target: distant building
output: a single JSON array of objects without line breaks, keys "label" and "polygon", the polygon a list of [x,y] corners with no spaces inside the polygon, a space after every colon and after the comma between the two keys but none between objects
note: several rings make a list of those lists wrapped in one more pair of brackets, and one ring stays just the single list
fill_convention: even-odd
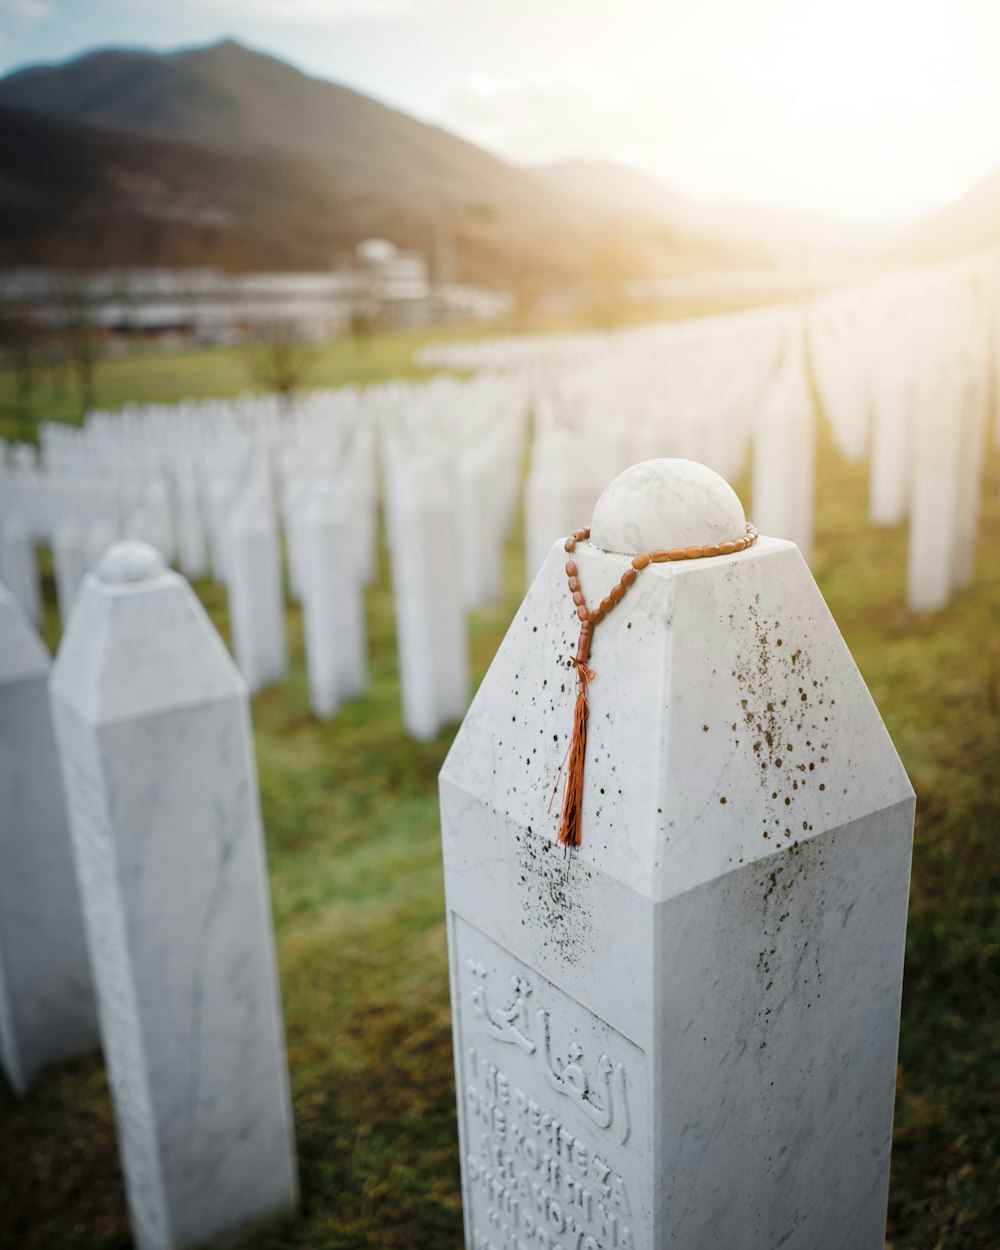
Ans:
[{"label": "distant building", "polygon": [[400,249],[386,239],[369,239],[357,246],[354,265],[322,272],[274,272],[231,274],[214,269],[126,269],[87,271],[23,268],[0,271],[0,304],[15,307],[41,330],[59,331],[83,310],[89,323],[110,337],[153,338],[169,343],[187,339],[207,344],[232,343],[262,336],[277,327],[299,339],[318,341],[347,333],[356,315],[393,324],[414,325],[455,319],[495,320],[506,316],[512,305],[508,293],[452,285],[436,288],[431,284],[427,257],[422,252]]}]

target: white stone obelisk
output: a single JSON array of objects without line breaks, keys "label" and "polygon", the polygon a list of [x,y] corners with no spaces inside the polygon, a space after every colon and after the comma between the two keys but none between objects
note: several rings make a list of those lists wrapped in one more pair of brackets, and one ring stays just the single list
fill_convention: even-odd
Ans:
[{"label": "white stone obelisk", "polygon": [[872,523],[878,526],[892,526],[902,523],[906,518],[912,472],[911,393],[910,377],[905,370],[889,368],[874,374],[872,384],[872,413],[869,511]]},{"label": "white stone obelisk", "polygon": [[815,404],[808,385],[803,354],[801,323],[794,323],[786,345],[786,361],[781,371],[766,389],[755,414],[753,430],[752,491],[754,515],[763,532],[793,541],[807,561],[811,558],[814,524],[816,433]]},{"label": "white stone obelisk", "polygon": [[431,740],[444,725],[459,720],[467,706],[469,695],[468,640],[460,575],[457,570],[455,513],[446,473],[441,465],[426,457],[390,474],[387,484],[387,517],[403,717],[407,732],[417,740]]},{"label": "white stone obelisk", "polygon": [[302,507],[300,538],[303,574],[302,595],[304,639],[311,708],[317,719],[329,719],[343,701],[357,696],[367,688],[368,680],[362,570],[355,549],[358,533],[343,494],[330,484],[315,487]]},{"label": "white stone obelisk", "polygon": [[174,493],[174,509],[176,520],[178,559],[181,570],[186,577],[195,579],[204,577],[208,570],[208,549],[205,523],[196,483],[192,473],[181,474],[176,483]]},{"label": "white stone obelisk", "polygon": [[88,556],[85,533],[76,517],[69,516],[62,519],[56,527],[52,540],[52,550],[57,602],[61,621],[64,628],[81,581],[88,569]]},{"label": "white stone obelisk", "polygon": [[109,548],[118,541],[118,530],[114,522],[107,516],[98,516],[88,528],[86,535],[86,560],[88,569],[93,568]]},{"label": "white stone obelisk", "polygon": [[229,514],[238,493],[237,485],[228,475],[210,476],[205,493],[208,522],[208,543],[213,579],[219,584],[226,584],[230,575],[230,554],[228,548],[229,526]]},{"label": "white stone obelisk", "polygon": [[234,656],[251,693],[282,680],[287,675],[288,655],[285,622],[285,609],[278,533],[270,499],[265,491],[252,489],[244,492],[229,513],[227,547],[229,563],[227,582]]},{"label": "white stone obelisk", "polygon": [[986,432],[986,402],[980,380],[963,373],[944,370],[920,377],[914,387],[914,458],[907,559],[907,602],[912,611],[925,612],[943,609],[955,589],[966,586],[971,580],[978,525],[978,512]]},{"label": "white stone obelisk", "polygon": [[[580,848],[558,845],[563,789],[556,784],[574,723],[578,618],[567,587],[562,542],[550,551],[476,696],[441,772],[440,786],[466,1243],[468,1250],[561,1245],[621,1250],[883,1250],[914,797],[880,717],[797,548],[764,536],[744,553],[648,565],[593,632]],[[628,570],[634,553],[733,541],[745,530],[741,503],[721,478],[689,461],[652,461],[625,471],[595,505],[591,538],[572,554],[587,604],[593,609]]]},{"label": "white stone obelisk", "polygon": [[42,599],[36,557],[29,528],[23,516],[17,512],[8,512],[0,521],[0,579],[7,587],[10,593],[20,602],[31,622],[36,628],[42,625]]},{"label": "white stone obelisk", "polygon": [[0,583],[0,1062],[14,1090],[24,1092],[40,1071],[51,1064],[96,1048],[99,1044],[96,1009],[48,700],[49,656],[18,601]]},{"label": "white stone obelisk", "polygon": [[133,1232],[139,1250],[165,1250],[223,1239],[265,1216],[294,1206],[296,1190],[292,1125],[247,688],[190,587],[150,546],[125,543],[111,548],[84,582],[51,674],[51,695]]}]

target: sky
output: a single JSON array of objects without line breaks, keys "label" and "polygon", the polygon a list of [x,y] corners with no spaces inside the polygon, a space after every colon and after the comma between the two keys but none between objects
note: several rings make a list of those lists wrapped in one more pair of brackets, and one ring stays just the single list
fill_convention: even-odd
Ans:
[{"label": "sky", "polygon": [[867,221],[904,221],[951,202],[1000,164],[1000,0],[0,0],[0,72],[29,63],[58,61],[102,45],[166,50],[231,37],[322,77],[345,83],[522,164],[582,158],[610,159],[640,170],[696,202],[743,202]]}]

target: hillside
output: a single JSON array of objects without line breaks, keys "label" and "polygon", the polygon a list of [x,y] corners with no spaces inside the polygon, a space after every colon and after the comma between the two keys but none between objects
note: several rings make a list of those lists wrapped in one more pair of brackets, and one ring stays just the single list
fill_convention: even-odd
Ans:
[{"label": "hillside", "polygon": [[[475,281],[580,280],[592,275],[596,256],[606,256],[608,231],[615,233],[623,276],[664,273],[735,260],[732,250],[656,207],[654,192],[639,203],[610,204],[577,179],[514,167],[437,127],[429,126],[348,88],[309,77],[275,59],[230,42],[168,55],[126,51],[96,52],[63,65],[29,68],[0,79],[4,140],[0,148],[0,227],[12,221],[19,252],[40,257],[95,241],[107,263],[219,263],[233,267],[326,267],[335,252],[374,234],[430,251],[442,225],[454,234],[462,279]],[[33,203],[40,220],[16,210]],[[143,249],[152,238],[153,256]]]}]

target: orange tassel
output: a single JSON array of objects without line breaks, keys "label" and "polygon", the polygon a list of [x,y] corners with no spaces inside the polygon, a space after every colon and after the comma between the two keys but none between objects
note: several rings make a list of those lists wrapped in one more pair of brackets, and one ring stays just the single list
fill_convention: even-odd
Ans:
[{"label": "orange tassel", "polygon": [[558,840],[561,845],[579,846],[581,841],[581,829],[584,770],[589,709],[587,693],[589,683],[595,675],[587,666],[593,625],[585,621],[581,628],[577,654],[574,661],[577,668],[578,682],[578,692],[574,712],[573,732],[566,765],[567,775],[562,808],[562,817]]}]

